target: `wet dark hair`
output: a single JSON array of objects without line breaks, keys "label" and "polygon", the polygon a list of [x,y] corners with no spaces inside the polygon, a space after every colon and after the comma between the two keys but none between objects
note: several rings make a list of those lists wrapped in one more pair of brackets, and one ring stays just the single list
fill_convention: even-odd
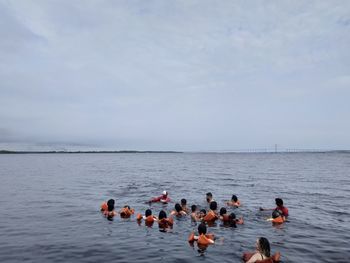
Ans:
[{"label": "wet dark hair", "polygon": [[206,223],[201,223],[200,225],[199,223],[198,230],[199,235],[204,234],[206,234],[207,230],[207,228],[205,224]]},{"label": "wet dark hair", "polygon": [[237,202],[238,200],[238,199],[236,195],[232,195],[231,200],[234,200],[232,201]]},{"label": "wet dark hair", "polygon": [[217,202],[216,201],[212,201],[210,204],[210,209],[212,210],[216,210],[217,208]]},{"label": "wet dark hair", "polygon": [[231,213],[229,216],[230,221],[231,220],[235,220],[236,218],[236,217],[235,213]]},{"label": "wet dark hair", "polygon": [[175,205],[175,209],[178,213],[183,210],[182,209],[182,208],[180,204],[178,203],[176,203]]},{"label": "wet dark hair", "polygon": [[166,212],[163,210],[162,209],[159,213],[159,217],[158,215],[159,220],[164,219],[162,218],[167,218]]},{"label": "wet dark hair", "polygon": [[258,240],[259,244],[259,249],[261,253],[267,257],[270,257],[270,246],[269,242],[266,238],[262,237],[261,236]]},{"label": "wet dark hair", "polygon": [[147,209],[145,212],[145,216],[147,217],[151,215],[152,215],[152,213],[151,209]]},{"label": "wet dark hair", "polygon": [[206,214],[206,210],[205,209],[201,209],[200,212],[204,214],[205,216]]},{"label": "wet dark hair", "polygon": [[227,211],[225,207],[222,207],[220,210],[220,214],[221,216],[227,213]]},{"label": "wet dark hair", "polygon": [[129,205],[125,205],[124,208],[128,208],[130,211],[130,206]]},{"label": "wet dark hair", "polygon": [[280,211],[276,209],[276,211],[275,209],[272,213],[272,218],[274,219],[282,215]]},{"label": "wet dark hair", "polygon": [[212,197],[212,193],[211,192],[207,192],[209,193],[206,193],[207,198],[208,197]]},{"label": "wet dark hair", "polygon": [[276,198],[275,201],[277,206],[283,206],[283,200],[280,198]]},{"label": "wet dark hair", "polygon": [[186,205],[187,204],[187,200],[185,199],[181,199],[181,205]]},{"label": "wet dark hair", "polygon": [[191,207],[191,211],[194,212],[196,211],[197,207],[196,205],[192,205]]},{"label": "wet dark hair", "polygon": [[110,199],[107,201],[108,211],[110,212],[114,210],[115,200],[114,199]]}]

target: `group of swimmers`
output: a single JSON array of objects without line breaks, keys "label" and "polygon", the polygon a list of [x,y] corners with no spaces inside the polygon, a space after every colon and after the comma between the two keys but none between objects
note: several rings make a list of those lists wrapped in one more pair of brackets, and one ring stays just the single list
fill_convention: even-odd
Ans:
[{"label": "group of swimmers", "polygon": [[[170,214],[169,218],[164,210],[160,210],[158,217],[152,214],[152,209],[147,209],[143,215],[139,213],[135,216],[139,225],[144,221],[146,226],[151,227],[156,221],[161,231],[165,231],[173,226],[174,221],[173,217],[181,217],[190,215],[192,221],[199,222],[197,235],[193,231],[189,236],[188,241],[191,245],[196,241],[199,248],[204,248],[211,244],[215,243],[215,235],[207,233],[207,225],[212,226],[216,220],[221,220],[224,225],[234,227],[244,224],[243,217],[237,218],[235,213],[228,214],[226,207],[222,207],[218,213],[217,211],[218,207],[217,202],[213,199],[213,195],[210,192],[206,194],[206,200],[209,206],[209,210],[203,209],[198,209],[197,205],[192,205],[190,210],[187,206],[187,200],[183,199],[178,203],[175,204],[174,210]],[[259,263],[274,262],[278,262],[280,257],[279,253],[270,256],[270,246],[269,242],[266,238],[262,237],[257,240],[256,247],[256,251],[252,253],[244,253],[243,260],[248,263],[261,262]],[[101,211],[105,217],[110,220],[115,216],[119,214],[122,218],[129,218],[136,212],[130,206],[126,205],[117,212],[115,210],[115,201],[111,199],[101,205]],[[288,209],[284,206],[282,198],[275,198],[276,208],[268,209],[260,207],[260,211],[272,211],[272,216],[267,220],[275,224],[283,224],[288,216]],[[167,191],[163,191],[161,195],[153,198],[148,201],[149,203],[158,202],[166,204],[171,201]],[[236,195],[232,195],[231,200],[227,201],[226,205],[231,207],[238,208],[241,204]]]}]

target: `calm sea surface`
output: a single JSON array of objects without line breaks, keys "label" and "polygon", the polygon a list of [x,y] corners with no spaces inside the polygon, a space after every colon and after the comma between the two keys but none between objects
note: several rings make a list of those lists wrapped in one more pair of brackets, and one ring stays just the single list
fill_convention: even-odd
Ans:
[{"label": "calm sea surface", "polygon": [[[282,255],[282,262],[348,262],[350,255],[350,154],[333,153],[321,154],[311,153],[269,154],[185,154],[44,154],[0,155],[0,262],[202,262],[240,262],[243,251],[253,250],[257,237],[263,236],[268,238],[273,252],[280,251]],[[196,226],[188,219],[176,219],[173,230],[167,233],[159,231],[157,224],[150,228],[137,224],[135,218],[125,219],[117,217],[111,222],[100,215],[99,208],[101,202],[110,198],[116,199],[116,209],[128,204],[142,214],[150,206],[144,202],[166,189],[170,192],[170,196],[175,202],[185,197],[189,204],[204,205],[205,193],[211,191],[220,208],[235,193],[244,205],[233,212],[245,218],[245,224],[234,229],[222,227],[219,222],[208,230],[218,236],[218,242],[203,252],[187,244],[187,237]],[[275,227],[265,220],[270,212],[259,212],[259,207],[274,207],[274,197],[282,197],[290,212],[289,222],[280,227]],[[154,215],[164,208],[168,213],[173,209],[174,203],[166,205],[152,204]]]}]

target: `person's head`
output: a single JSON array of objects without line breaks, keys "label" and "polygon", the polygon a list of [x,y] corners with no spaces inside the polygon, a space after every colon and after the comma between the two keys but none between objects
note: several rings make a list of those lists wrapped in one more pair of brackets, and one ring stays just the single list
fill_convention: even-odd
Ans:
[{"label": "person's head", "polygon": [[231,213],[229,216],[230,221],[232,221],[236,219],[236,217],[235,213]]},{"label": "person's head", "polygon": [[276,205],[279,206],[283,206],[283,200],[280,198],[276,198],[275,201]]},{"label": "person's head", "polygon": [[232,195],[231,200],[231,201],[236,202],[238,201],[238,199],[236,195]]},{"label": "person's head", "polygon": [[145,212],[145,216],[147,217],[151,215],[152,215],[152,213],[151,209],[147,209]]},{"label": "person's head", "polygon": [[201,223],[200,225],[199,223],[198,230],[199,235],[204,234],[205,235],[207,231],[207,227],[206,227],[205,223]]},{"label": "person's head", "polygon": [[270,257],[270,246],[269,242],[266,238],[262,237],[260,237],[257,241],[256,246],[257,250],[261,253],[267,257]]},{"label": "person's head", "polygon": [[206,199],[209,204],[213,198],[213,196],[211,192],[207,192],[209,193],[206,193]]},{"label": "person's head", "polygon": [[231,213],[229,216],[229,222],[231,227],[235,227],[236,229],[236,217],[235,213]]},{"label": "person's head", "polygon": [[197,206],[196,205],[192,205],[191,208],[192,213],[196,212],[197,208]]},{"label": "person's head", "polygon": [[164,197],[167,197],[168,196],[168,192],[164,190],[162,193],[163,198]]},{"label": "person's head", "polygon": [[159,213],[159,217],[158,215],[159,220],[166,218],[167,218],[166,212],[163,210],[162,209]]},{"label": "person's head", "polygon": [[215,211],[216,209],[217,211],[217,202],[216,201],[212,201],[210,204],[210,206],[209,206],[211,210]]},{"label": "person's head", "polygon": [[129,205],[125,205],[124,208],[126,208],[130,210],[130,206]]},{"label": "person's head", "polygon": [[227,211],[225,207],[222,207],[220,210],[220,214],[221,216],[227,213]]},{"label": "person's head", "polygon": [[282,215],[280,211],[276,209],[276,211],[275,209],[272,213],[272,217],[273,219],[277,218]]},{"label": "person's head", "polygon": [[107,202],[108,211],[113,211],[114,210],[115,200],[113,199],[109,199]]},{"label": "person's head", "polygon": [[175,209],[178,213],[183,210],[182,209],[182,208],[180,204],[178,203],[176,203],[175,205]]},{"label": "person's head", "polygon": [[186,206],[187,204],[187,200],[185,199],[181,199],[181,206]]},{"label": "person's head", "polygon": [[205,216],[206,214],[206,210],[205,209],[201,209],[200,212],[200,216]]}]

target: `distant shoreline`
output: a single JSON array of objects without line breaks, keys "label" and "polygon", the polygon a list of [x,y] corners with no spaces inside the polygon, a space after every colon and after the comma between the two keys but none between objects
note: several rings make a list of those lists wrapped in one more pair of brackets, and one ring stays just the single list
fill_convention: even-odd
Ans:
[{"label": "distant shoreline", "polygon": [[237,154],[242,153],[246,154],[253,153],[308,153],[346,153],[350,154],[350,150],[298,150],[272,151],[216,151],[210,152],[212,151],[190,151],[186,152],[182,151],[143,151],[131,150],[109,151],[18,151],[4,150],[0,150],[0,154],[107,154],[132,153],[130,154],[137,153],[143,154],[146,153],[171,153],[169,154],[176,153],[192,153],[215,154]]},{"label": "distant shoreline", "polygon": [[68,154],[79,154],[84,153],[88,154],[105,153],[182,153],[184,152],[174,151],[137,151],[131,150],[111,151],[14,151],[4,150],[0,150],[0,154]]}]

